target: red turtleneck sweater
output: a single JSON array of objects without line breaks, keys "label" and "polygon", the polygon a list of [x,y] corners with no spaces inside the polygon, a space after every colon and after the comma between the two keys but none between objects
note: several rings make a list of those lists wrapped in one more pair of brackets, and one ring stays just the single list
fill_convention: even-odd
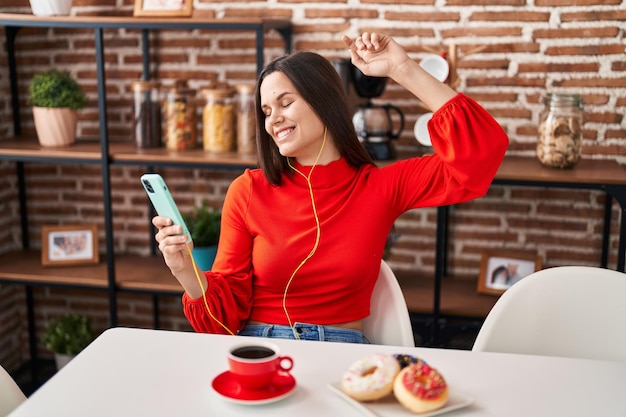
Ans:
[{"label": "red turtleneck sweater", "polygon": [[[212,271],[206,273],[208,287],[205,295],[213,315],[235,333],[244,326],[248,319],[269,323],[287,325],[290,321],[327,325],[363,319],[369,315],[370,298],[378,273],[387,235],[398,216],[410,209],[455,204],[483,196],[488,189],[507,148],[508,138],[496,121],[472,99],[459,93],[432,116],[429,127],[435,154],[396,162],[381,168],[368,164],[355,170],[343,158],[324,166],[314,166],[311,178],[314,199],[320,226],[319,245],[312,256],[289,281],[293,273],[314,248],[317,234],[316,221],[306,180],[300,174],[284,175],[280,187],[270,185],[260,169],[247,170],[231,184],[226,195],[218,253]],[[197,332],[224,333],[223,328],[208,315],[202,298],[192,299],[185,293],[183,297],[184,313]],[[312,168],[294,164],[306,176]]]}]

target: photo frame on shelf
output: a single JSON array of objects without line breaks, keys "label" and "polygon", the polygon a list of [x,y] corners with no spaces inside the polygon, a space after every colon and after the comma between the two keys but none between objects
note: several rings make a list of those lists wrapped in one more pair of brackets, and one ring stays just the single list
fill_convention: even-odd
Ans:
[{"label": "photo frame on shelf", "polygon": [[502,294],[515,283],[536,271],[542,269],[542,260],[540,256],[514,252],[512,251],[484,251],[482,255],[481,265],[478,283],[477,292],[483,294],[498,295]]},{"label": "photo frame on shelf", "polygon": [[41,234],[42,258],[42,266],[66,266],[75,265],[96,264],[99,262],[98,243],[98,233],[96,225],[62,225],[58,226],[42,226]]},{"label": "photo frame on shelf", "polygon": [[188,17],[192,15],[193,7],[193,0],[135,0],[134,16],[170,17]]}]

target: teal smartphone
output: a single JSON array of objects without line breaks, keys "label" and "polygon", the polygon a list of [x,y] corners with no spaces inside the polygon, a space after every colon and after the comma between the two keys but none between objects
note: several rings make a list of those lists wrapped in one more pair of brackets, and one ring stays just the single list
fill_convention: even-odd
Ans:
[{"label": "teal smartphone", "polygon": [[151,202],[159,216],[171,218],[174,224],[182,226],[183,232],[188,238],[187,243],[191,242],[191,237],[189,231],[177,206],[163,178],[158,174],[144,174],[141,178],[141,182]]}]

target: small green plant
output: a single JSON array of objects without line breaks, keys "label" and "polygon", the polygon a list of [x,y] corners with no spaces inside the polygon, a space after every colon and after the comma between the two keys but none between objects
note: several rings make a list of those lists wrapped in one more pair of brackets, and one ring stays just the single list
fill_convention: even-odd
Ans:
[{"label": "small green plant", "polygon": [[71,355],[76,355],[86,347],[94,338],[94,333],[89,318],[85,316],[74,313],[70,313],[59,317],[49,322],[44,333],[43,342],[46,348],[55,353]]},{"label": "small green plant", "polygon": [[34,76],[29,86],[29,102],[31,106],[53,108],[69,108],[75,110],[83,109],[88,101],[80,86],[68,71],[60,71],[52,69]]},{"label": "small green plant", "polygon": [[188,228],[195,247],[201,247],[214,246],[218,244],[220,232],[221,211],[210,208],[205,204],[202,205],[183,215],[183,218]]}]

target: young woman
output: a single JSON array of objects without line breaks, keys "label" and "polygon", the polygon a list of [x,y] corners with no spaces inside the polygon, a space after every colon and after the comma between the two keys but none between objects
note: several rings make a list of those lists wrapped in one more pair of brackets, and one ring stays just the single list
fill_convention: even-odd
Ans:
[{"label": "young woman", "polygon": [[185,290],[183,297],[184,312],[196,331],[274,337],[363,343],[368,341],[361,332],[362,320],[369,315],[370,298],[378,273],[387,236],[396,218],[409,209],[459,203],[484,196],[507,149],[508,138],[496,121],[472,99],[457,93],[428,74],[391,38],[375,33],[364,33],[355,39],[343,37],[354,65],[367,75],[389,77],[410,91],[434,112],[429,128],[435,154],[396,162],[383,168],[375,166],[357,138],[343,86],[333,66],[321,56],[308,52],[300,52],[274,60],[260,73],[256,93],[258,129],[257,135],[260,169],[248,170],[234,180],[226,194],[218,253],[212,271],[200,272],[193,266],[190,250],[180,228],[164,217],[155,217],[152,222],[159,230],[155,236],[166,263]]}]

